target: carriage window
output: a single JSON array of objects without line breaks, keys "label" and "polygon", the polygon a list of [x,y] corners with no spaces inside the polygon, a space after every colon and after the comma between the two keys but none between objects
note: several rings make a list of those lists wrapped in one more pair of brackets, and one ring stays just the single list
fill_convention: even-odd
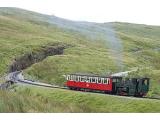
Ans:
[{"label": "carriage window", "polygon": [[76,81],[76,76],[75,75],[71,75],[70,79],[74,81]]},{"label": "carriage window", "polygon": [[81,76],[78,76],[78,81],[81,81]]},{"label": "carriage window", "polygon": [[98,82],[98,77],[95,77],[95,80],[97,84]]},{"label": "carriage window", "polygon": [[73,80],[73,78],[71,74],[70,76],[70,80]]},{"label": "carriage window", "polygon": [[108,84],[107,80],[104,78],[102,78],[103,82],[103,84]]},{"label": "carriage window", "polygon": [[105,79],[103,83],[106,84],[108,84],[107,80]]},{"label": "carriage window", "polygon": [[107,84],[110,84],[110,79],[108,78],[106,78],[107,82]]},{"label": "carriage window", "polygon": [[77,83],[79,81],[78,77],[80,76],[75,76]]},{"label": "carriage window", "polygon": [[70,80],[70,75],[67,75],[67,80]]},{"label": "carriage window", "polygon": [[104,82],[102,83],[107,84],[111,83],[110,82],[110,79],[108,78],[104,78]]},{"label": "carriage window", "polygon": [[86,78],[86,82],[90,82],[89,76],[88,78],[86,75],[85,80]]},{"label": "carriage window", "polygon": [[101,84],[102,83],[101,78],[98,78],[97,83]]},{"label": "carriage window", "polygon": [[96,81],[94,77],[89,77],[89,78],[92,83],[96,83]]},{"label": "carriage window", "polygon": [[81,82],[85,82],[85,76],[81,76]]}]

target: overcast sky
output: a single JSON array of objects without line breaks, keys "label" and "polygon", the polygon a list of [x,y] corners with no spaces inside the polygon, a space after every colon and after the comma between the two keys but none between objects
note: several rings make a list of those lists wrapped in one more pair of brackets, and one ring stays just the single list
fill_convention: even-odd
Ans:
[{"label": "overcast sky", "polygon": [[59,17],[65,18],[73,20],[87,21],[94,22],[112,22],[116,21],[125,22],[137,23],[155,25],[160,25],[160,0],[0,0],[0,7],[17,7],[42,13],[51,15],[55,15]]}]

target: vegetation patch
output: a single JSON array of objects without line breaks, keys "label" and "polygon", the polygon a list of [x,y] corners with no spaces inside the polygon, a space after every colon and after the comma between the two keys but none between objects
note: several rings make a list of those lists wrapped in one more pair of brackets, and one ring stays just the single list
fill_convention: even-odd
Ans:
[{"label": "vegetation patch", "polygon": [[158,112],[160,111],[159,104],[160,106],[160,102],[159,100],[155,100],[136,98],[124,97],[114,96],[102,94],[93,93],[81,92],[67,90],[42,88],[36,87],[32,87],[23,86],[19,87],[15,87],[14,92],[8,92],[0,91],[0,98],[1,96],[0,105],[0,112],[75,112],[81,112],[79,113],[88,112],[96,113],[98,112],[102,112],[106,113],[111,112],[142,112]]},{"label": "vegetation patch", "polygon": [[63,54],[64,49],[68,46],[66,45],[57,45],[59,44],[55,45],[45,46],[38,50],[24,55],[24,56],[19,57],[21,58],[15,58],[15,60],[9,68],[9,72],[13,72],[23,70],[27,68],[28,67],[29,67],[35,63],[39,62],[45,59],[46,57],[54,55],[59,55]]}]

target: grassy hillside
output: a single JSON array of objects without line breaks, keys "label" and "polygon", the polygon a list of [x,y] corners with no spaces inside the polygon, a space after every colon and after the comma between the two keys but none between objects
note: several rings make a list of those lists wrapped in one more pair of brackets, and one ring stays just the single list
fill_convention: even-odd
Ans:
[{"label": "grassy hillside", "polygon": [[135,98],[135,99],[121,97],[117,96],[118,97],[113,97],[109,95],[93,93],[86,93],[73,91],[56,89],[50,89],[44,88],[44,89],[36,87],[37,88],[31,87],[16,87],[16,92],[0,92],[1,101],[0,104],[0,112],[159,112],[160,110],[160,101],[158,100],[144,100]]},{"label": "grassy hillside", "polygon": [[[159,82],[160,74],[160,35],[159,36],[160,27],[125,23],[107,23],[101,24],[85,22],[78,22],[70,21],[52,16],[40,14],[16,8],[0,8],[0,75],[3,76],[8,70],[9,65],[14,61],[14,59],[25,54],[39,50],[43,46],[47,46],[59,43],[60,44],[69,44],[73,46],[66,49],[65,50],[63,55],[49,56],[44,60],[31,66],[25,70],[25,75],[30,78],[48,83],[62,85],[62,87],[65,81],[62,75],[65,74],[78,72],[81,73],[91,73],[104,75],[109,72],[115,72],[129,70],[136,67],[143,68],[147,68],[147,75],[145,71],[144,73],[151,78],[151,89],[148,95],[153,96],[159,96],[160,94]],[[38,111],[63,112],[137,112],[154,112],[160,110],[156,105],[158,101],[140,101],[128,100],[127,109],[125,109],[125,103],[121,104],[122,100],[118,98],[108,97],[103,96],[98,99],[99,95],[92,95],[74,92],[57,90],[53,91],[53,96],[51,91],[48,90],[46,94],[39,89],[37,90],[33,88],[27,88],[28,91],[37,94],[42,94],[43,98],[36,96],[29,95],[25,89],[17,89],[14,94],[0,92],[0,94],[6,99],[11,98],[11,100],[2,103],[1,111],[10,111],[17,112],[15,111],[27,112]],[[70,100],[74,102],[76,94],[78,101],[72,105],[68,104],[71,108],[67,111],[63,106],[69,103]],[[80,99],[84,99],[88,102],[84,102],[85,106],[89,102],[87,108],[83,108],[84,104],[78,104]],[[103,108],[95,109],[99,105],[106,106]],[[57,105],[57,109],[55,110],[50,107],[56,105]],[[32,99],[36,106],[28,101],[26,101]],[[10,108],[6,108],[4,105],[9,103]],[[91,99],[95,99],[95,103],[90,103]],[[156,107],[154,109],[148,108],[152,105]],[[29,108],[23,107],[29,103]],[[140,110],[136,108],[139,104]],[[122,109],[117,108],[116,106],[122,107]],[[109,106],[109,104],[116,105],[114,106]],[[57,102],[61,100],[62,104]],[[22,110],[21,111],[18,107],[19,105]],[[19,92],[22,94],[18,97]],[[104,103],[103,99],[107,99]],[[12,105],[17,101],[16,105]],[[114,100],[114,104],[110,103]],[[42,104],[46,104],[45,108]],[[147,108],[143,109],[144,105]],[[34,101],[32,97],[36,98]],[[69,99],[73,97],[73,100]],[[66,95],[68,95],[68,99]]]}]

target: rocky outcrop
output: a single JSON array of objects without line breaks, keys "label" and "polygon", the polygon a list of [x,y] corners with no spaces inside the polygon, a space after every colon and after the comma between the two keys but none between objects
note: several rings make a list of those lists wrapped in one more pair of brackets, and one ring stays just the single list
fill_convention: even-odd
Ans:
[{"label": "rocky outcrop", "polygon": [[45,46],[41,47],[40,49],[35,52],[36,51],[29,53],[28,53],[20,57],[15,59],[11,65],[9,67],[9,72],[13,72],[23,70],[35,63],[39,62],[46,58],[46,57],[55,55],[59,55],[63,54],[64,50],[64,49],[68,47],[68,45],[61,45],[57,44],[59,45],[55,45]]}]

